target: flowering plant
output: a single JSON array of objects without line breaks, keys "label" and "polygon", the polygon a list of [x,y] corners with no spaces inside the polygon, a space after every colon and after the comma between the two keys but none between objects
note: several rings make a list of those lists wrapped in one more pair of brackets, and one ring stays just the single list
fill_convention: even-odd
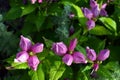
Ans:
[{"label": "flowering plant", "polygon": [[119,47],[120,41],[119,43],[120,37],[120,30],[119,26],[120,20],[120,6],[119,8],[120,1],[118,0],[60,0],[5,0],[1,0],[0,3],[2,8],[0,8],[0,53],[1,51],[0,58],[0,80],[119,80],[120,78],[119,56],[120,56],[119,52],[120,46]]}]

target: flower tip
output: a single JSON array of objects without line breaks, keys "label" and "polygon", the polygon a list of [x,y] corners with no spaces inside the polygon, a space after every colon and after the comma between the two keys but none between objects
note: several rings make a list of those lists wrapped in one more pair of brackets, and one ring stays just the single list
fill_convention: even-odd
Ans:
[{"label": "flower tip", "polygon": [[69,48],[69,51],[74,51],[75,48],[77,44],[77,38],[75,38],[71,40],[70,43],[68,50]]},{"label": "flower tip", "polygon": [[106,49],[103,50],[102,49],[98,55],[97,60],[102,61],[106,60],[109,56],[110,54],[110,50]]}]

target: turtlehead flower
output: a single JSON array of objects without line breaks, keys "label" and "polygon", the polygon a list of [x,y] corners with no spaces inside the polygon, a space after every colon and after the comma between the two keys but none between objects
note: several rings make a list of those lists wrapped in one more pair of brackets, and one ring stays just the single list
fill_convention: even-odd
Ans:
[{"label": "turtlehead flower", "polygon": [[20,45],[21,51],[17,53],[16,58],[15,57],[14,62],[27,62],[31,69],[35,70],[36,72],[37,68],[37,67],[40,62],[36,55],[38,53],[42,52],[43,50],[44,45],[41,43],[37,43],[33,45],[29,39],[23,36],[21,36],[20,43]]},{"label": "turtlehead flower", "polygon": [[97,6],[98,6],[97,2],[94,0],[90,0],[90,7],[93,8]]},{"label": "turtlehead flower", "polygon": [[58,43],[53,43],[52,48],[52,49],[57,55],[62,56],[67,52],[67,46],[62,42],[56,42]]},{"label": "turtlehead flower", "polygon": [[93,49],[91,49],[88,47],[86,47],[87,57],[89,60],[93,62],[93,68],[96,72],[98,70],[100,61],[104,61],[105,60],[109,57],[110,53],[110,50],[107,49],[101,50],[99,54],[97,56],[96,53]]},{"label": "turtlehead flower", "polygon": [[99,18],[99,15],[103,16],[107,16],[107,13],[105,9],[107,5],[106,3],[104,4],[100,7],[98,3],[96,3],[98,2],[94,0],[90,0],[90,6],[91,8],[90,9],[86,8],[82,8],[82,10],[84,14],[84,16],[89,20],[86,22],[87,28],[88,26],[88,30],[90,30],[94,28],[95,26],[95,21],[97,18],[98,16]]},{"label": "turtlehead flower", "polygon": [[88,20],[86,24],[88,29],[89,30],[93,29],[95,26],[95,22],[92,20]]},{"label": "turtlehead flower", "polygon": [[90,19],[94,16],[93,15],[92,11],[87,8],[83,8],[82,10],[84,14],[85,17],[89,19]]},{"label": "turtlehead flower", "polygon": [[107,16],[107,11],[105,10],[107,5],[108,4],[104,3],[101,8],[100,13],[101,16]]},{"label": "turtlehead flower", "polygon": [[75,38],[76,39],[72,39],[70,42],[70,44],[67,49],[67,46],[62,42],[53,43],[52,49],[55,53],[57,55],[62,56],[62,60],[66,65],[70,66],[73,62],[77,64],[80,63],[86,63],[87,62],[83,54],[79,52],[74,51],[75,48],[77,44],[77,39]]},{"label": "turtlehead flower", "polygon": [[92,8],[93,17],[95,18],[99,16],[100,12],[99,6],[96,6]]}]

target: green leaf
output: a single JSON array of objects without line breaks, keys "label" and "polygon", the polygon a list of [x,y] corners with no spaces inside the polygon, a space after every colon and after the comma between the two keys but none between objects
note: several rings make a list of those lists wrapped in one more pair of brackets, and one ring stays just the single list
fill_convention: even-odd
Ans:
[{"label": "green leaf", "polygon": [[31,78],[31,80],[45,80],[45,78],[44,73],[42,68],[42,64],[41,63],[38,67],[37,71],[30,70],[29,73],[29,74]]},{"label": "green leaf", "polygon": [[102,26],[97,25],[96,27],[91,30],[90,29],[90,34],[98,35],[102,36],[100,35],[111,35],[112,33],[104,27]]},{"label": "green leaf", "polygon": [[114,32],[116,32],[116,22],[110,18],[102,17],[98,19],[111,31]]},{"label": "green leaf", "polygon": [[86,24],[86,19],[80,7],[76,5],[71,2],[67,1],[66,1],[61,2],[65,5],[69,5],[75,10],[75,14],[76,14],[78,18],[80,23],[81,23],[82,26],[85,26]]},{"label": "green leaf", "polygon": [[50,75],[49,78],[50,76],[49,80],[58,80],[63,74],[65,70],[65,65],[60,61],[55,61],[53,66],[51,67],[50,71]]},{"label": "green leaf", "polygon": [[79,45],[76,46],[76,50],[77,50],[84,54],[85,56],[86,54],[86,49]]},{"label": "green leaf", "polygon": [[22,11],[21,17],[22,16],[23,16],[32,12],[36,9],[36,6],[31,4],[30,5],[26,5],[21,7]]},{"label": "green leaf", "polygon": [[43,38],[46,45],[46,47],[51,48],[53,43],[54,42],[50,40],[45,38],[44,36]]},{"label": "green leaf", "polygon": [[13,62],[12,65],[13,68],[18,69],[24,69],[28,68],[28,64],[26,63],[17,62]]},{"label": "green leaf", "polygon": [[88,70],[92,69],[92,66],[94,65],[88,65],[90,66],[87,66],[81,71],[84,72]]},{"label": "green leaf", "polygon": [[3,19],[7,20],[5,19],[9,20],[13,20],[17,18],[21,17],[22,11],[20,7],[12,7],[5,16],[5,18]]},{"label": "green leaf", "polygon": [[2,21],[3,17],[1,13],[0,16],[0,21]]},{"label": "green leaf", "polygon": [[38,30],[40,29],[45,20],[46,16],[42,14],[38,14],[37,18],[35,19],[35,23]]}]

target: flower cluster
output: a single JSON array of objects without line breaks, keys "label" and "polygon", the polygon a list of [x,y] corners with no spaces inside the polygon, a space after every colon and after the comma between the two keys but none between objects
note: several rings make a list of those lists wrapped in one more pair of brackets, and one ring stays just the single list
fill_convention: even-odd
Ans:
[{"label": "flower cluster", "polygon": [[77,42],[77,39],[76,38],[70,41],[70,45],[69,45],[67,49],[67,47],[63,42],[59,42],[53,43],[52,48],[52,49],[55,53],[57,55],[62,56],[62,60],[66,65],[70,66],[73,62],[76,63],[86,63],[87,62],[84,56],[81,52],[75,51],[74,50],[76,46]]},{"label": "flower cluster", "polygon": [[37,67],[40,62],[36,55],[38,53],[42,52],[43,50],[43,46],[45,46],[41,43],[37,43],[33,45],[29,39],[24,37],[25,36],[21,36],[20,45],[21,51],[18,53],[17,54],[15,60],[14,58],[14,62],[27,62],[30,67],[31,68],[36,71],[37,69]]},{"label": "flower cluster", "polygon": [[[87,62],[91,62],[93,63],[93,67],[94,71],[97,71],[99,67],[99,63],[102,61],[106,60],[109,56],[110,52],[108,49],[101,50],[99,54],[97,55],[99,56],[96,56],[96,52],[92,49],[91,49],[88,47],[86,47],[86,50],[88,61],[86,59],[84,55],[83,54],[83,53],[76,51],[75,52],[75,48],[77,44],[77,39],[75,38],[76,39],[72,39],[70,42],[69,46],[67,47],[63,42],[59,42],[53,43],[52,48],[51,47],[52,51],[54,51],[56,55],[61,56],[62,56],[62,60],[65,64],[69,66],[73,63],[80,64],[78,63],[82,63],[86,64]],[[37,70],[37,67],[40,62],[37,56],[37,53],[39,53],[43,51],[43,46],[45,45],[41,43],[37,43],[33,45],[29,39],[23,36],[21,36],[20,43],[20,45],[21,51],[17,53],[16,58],[15,57],[14,62],[17,62],[22,63],[27,62],[29,67],[35,71]]]},{"label": "flower cluster", "polygon": [[110,55],[110,51],[107,49],[101,50],[99,54],[97,56],[96,53],[93,49],[91,49],[88,47],[86,47],[87,57],[90,61],[91,62],[93,63],[93,70],[96,71],[98,70],[99,66],[99,65],[101,62],[102,61],[106,60],[109,56]]},{"label": "flower cluster", "polygon": [[99,6],[99,4],[96,4],[98,3],[94,0],[90,0],[90,6],[91,8],[90,9],[86,8],[82,8],[83,14],[84,12],[84,15],[88,20],[86,24],[88,28],[88,30],[90,30],[94,28],[95,26],[95,22],[96,18],[100,15],[101,16],[107,16],[107,13],[105,9],[107,5],[106,3],[102,4],[102,6]]}]

